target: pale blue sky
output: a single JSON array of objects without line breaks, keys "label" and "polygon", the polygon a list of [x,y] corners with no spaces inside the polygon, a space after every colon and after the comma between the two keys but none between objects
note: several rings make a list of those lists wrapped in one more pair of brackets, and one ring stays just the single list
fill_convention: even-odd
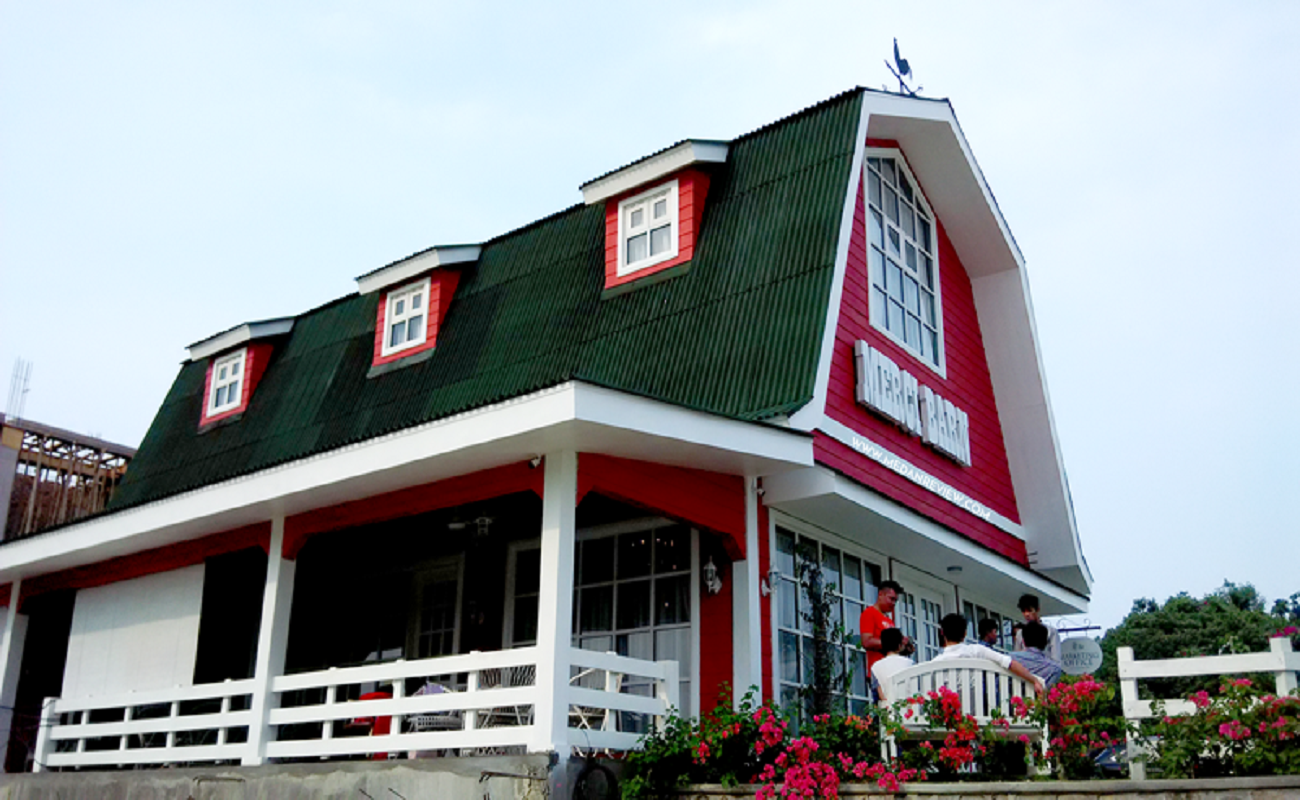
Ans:
[{"label": "pale blue sky", "polygon": [[927,95],[949,98],[1028,262],[1043,356],[1086,553],[1097,579],[1092,621],[1114,625],[1136,597],[1210,591],[1226,578],[1253,582],[1270,599],[1299,589],[1300,531],[1289,503],[1300,493],[1300,423],[1292,409],[1300,395],[1300,338],[1289,316],[1300,290],[1291,232],[1300,213],[1300,3],[1037,3],[776,3],[546,4],[339,2],[182,4],[167,2],[0,2],[0,376],[21,356],[36,363],[25,416],[130,444],[138,444],[190,343],[242,321],[293,314],[355,290],[354,276],[433,244],[483,240],[580,201],[577,184],[684,137],[731,138],[855,85],[892,84],[883,62],[896,35]]}]

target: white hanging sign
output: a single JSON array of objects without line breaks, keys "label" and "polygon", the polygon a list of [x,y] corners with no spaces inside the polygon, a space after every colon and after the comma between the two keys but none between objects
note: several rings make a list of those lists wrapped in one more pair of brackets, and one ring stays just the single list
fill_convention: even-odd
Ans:
[{"label": "white hanging sign", "polygon": [[1099,644],[1092,638],[1080,637],[1061,640],[1061,653],[1062,665],[1065,673],[1075,676],[1094,673],[1101,666],[1102,658],[1102,652]]},{"label": "white hanging sign", "polygon": [[968,415],[928,387],[919,384],[918,380],[881,352],[870,347],[864,340],[855,342],[855,359],[857,370],[856,398],[858,402],[894,422],[901,428],[964,466],[971,466]]}]

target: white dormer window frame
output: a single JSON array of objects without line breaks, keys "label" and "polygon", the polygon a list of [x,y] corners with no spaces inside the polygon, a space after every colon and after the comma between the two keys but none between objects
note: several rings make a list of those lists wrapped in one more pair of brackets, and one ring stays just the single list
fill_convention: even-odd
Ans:
[{"label": "white dormer window frame", "polygon": [[429,322],[429,306],[431,279],[426,277],[393,290],[387,293],[381,355],[387,356],[413,348],[426,343]]},{"label": "white dormer window frame", "polygon": [[674,258],[679,254],[679,187],[676,179],[621,201],[618,208],[618,276],[625,276]]},{"label": "white dormer window frame", "polygon": [[215,360],[212,367],[211,379],[207,404],[207,416],[209,417],[236,409],[241,405],[246,378],[246,347]]}]

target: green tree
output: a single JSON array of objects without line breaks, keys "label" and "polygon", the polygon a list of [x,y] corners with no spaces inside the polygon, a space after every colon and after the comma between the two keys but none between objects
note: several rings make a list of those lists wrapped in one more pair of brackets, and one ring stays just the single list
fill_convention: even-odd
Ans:
[{"label": "green tree", "polygon": [[[1116,650],[1122,646],[1132,647],[1138,660],[1258,652],[1269,649],[1269,639],[1290,626],[1300,627],[1300,591],[1285,600],[1278,600],[1268,612],[1265,600],[1251,584],[1225,581],[1222,587],[1197,600],[1184,592],[1168,599],[1162,605],[1149,597],[1135,600],[1131,611],[1120,625],[1110,630],[1101,641],[1103,664],[1096,676],[1105,681],[1118,680]],[[1141,685],[1156,697],[1181,697],[1201,689],[1217,690],[1219,677],[1143,681]]]}]

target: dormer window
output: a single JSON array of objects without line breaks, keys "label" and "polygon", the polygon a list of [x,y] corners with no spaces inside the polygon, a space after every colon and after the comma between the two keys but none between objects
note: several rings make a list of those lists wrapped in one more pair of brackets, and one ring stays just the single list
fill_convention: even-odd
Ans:
[{"label": "dormer window", "polygon": [[392,291],[387,296],[384,328],[385,332],[382,355],[386,356],[421,345],[426,341],[429,300],[430,280],[427,278]]},{"label": "dormer window", "polygon": [[619,239],[621,243],[618,274],[622,276],[676,257],[678,253],[678,218],[679,214],[678,181],[675,180],[619,203]]},{"label": "dormer window", "polygon": [[246,350],[242,349],[214,361],[208,399],[207,416],[211,417],[238,408],[242,403],[242,389],[244,385]]}]

